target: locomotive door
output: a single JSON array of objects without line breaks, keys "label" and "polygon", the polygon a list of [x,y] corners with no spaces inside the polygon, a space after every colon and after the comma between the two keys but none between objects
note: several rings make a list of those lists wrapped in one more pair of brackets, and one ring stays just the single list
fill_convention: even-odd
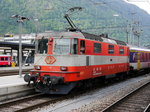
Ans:
[{"label": "locomotive door", "polygon": [[89,56],[87,56],[84,54],[86,54],[86,45],[85,40],[80,40],[80,45],[79,43],[80,47],[79,45],[79,51],[80,55],[84,55],[86,56],[82,56],[84,57],[82,58],[87,58],[82,60],[86,60],[86,65],[84,66],[89,66]]},{"label": "locomotive door", "polygon": [[79,47],[80,51],[80,55],[84,55],[85,53],[85,40],[80,40],[80,49]]},{"label": "locomotive door", "polygon": [[137,56],[137,69],[139,70],[141,67],[140,57],[140,53],[138,51]]}]

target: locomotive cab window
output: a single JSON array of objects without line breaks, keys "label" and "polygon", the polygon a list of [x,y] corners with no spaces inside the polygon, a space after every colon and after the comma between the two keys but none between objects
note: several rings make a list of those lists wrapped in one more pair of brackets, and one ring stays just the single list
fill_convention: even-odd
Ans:
[{"label": "locomotive cab window", "polygon": [[114,54],[114,45],[109,45],[108,48],[108,53],[110,54]]},{"label": "locomotive cab window", "polygon": [[41,39],[39,40],[38,41],[38,46],[37,50],[38,48],[37,52],[41,54],[46,54],[47,53],[48,45],[48,39]]},{"label": "locomotive cab window", "polygon": [[101,51],[101,44],[99,43],[94,43],[94,53],[100,53]]},{"label": "locomotive cab window", "polygon": [[69,39],[61,38],[57,38],[59,39],[54,39],[55,44],[54,45],[54,51],[53,49],[54,54],[64,54],[62,55],[70,54],[70,48],[71,40]]},{"label": "locomotive cab window", "polygon": [[80,42],[80,54],[85,54],[85,42],[86,41],[82,40]]},{"label": "locomotive cab window", "polygon": [[120,47],[119,49],[119,53],[122,54],[124,54],[124,47]]}]

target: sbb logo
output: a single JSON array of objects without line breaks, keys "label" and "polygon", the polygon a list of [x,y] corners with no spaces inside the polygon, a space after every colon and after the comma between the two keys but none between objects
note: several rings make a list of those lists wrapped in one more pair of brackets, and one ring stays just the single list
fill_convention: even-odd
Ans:
[{"label": "sbb logo", "polygon": [[52,56],[48,56],[45,58],[45,62],[48,64],[52,64],[57,60]]}]

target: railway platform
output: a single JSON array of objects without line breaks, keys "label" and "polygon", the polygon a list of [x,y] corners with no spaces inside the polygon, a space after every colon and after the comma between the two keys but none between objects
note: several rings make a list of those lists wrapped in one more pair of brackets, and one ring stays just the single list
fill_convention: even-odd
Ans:
[{"label": "railway platform", "polygon": [[27,86],[27,84],[24,80],[23,78],[24,74],[23,74],[21,78],[19,75],[6,76],[0,77],[0,101],[1,101],[14,98],[22,96],[33,93],[34,91],[33,87],[32,86],[28,87],[30,86]]}]

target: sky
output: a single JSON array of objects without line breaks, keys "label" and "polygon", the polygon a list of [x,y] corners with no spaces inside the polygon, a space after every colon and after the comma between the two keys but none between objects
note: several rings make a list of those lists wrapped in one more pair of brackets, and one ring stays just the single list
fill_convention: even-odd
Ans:
[{"label": "sky", "polygon": [[150,15],[150,0],[123,0],[127,2],[135,5],[142,9],[143,9],[149,13]]}]

